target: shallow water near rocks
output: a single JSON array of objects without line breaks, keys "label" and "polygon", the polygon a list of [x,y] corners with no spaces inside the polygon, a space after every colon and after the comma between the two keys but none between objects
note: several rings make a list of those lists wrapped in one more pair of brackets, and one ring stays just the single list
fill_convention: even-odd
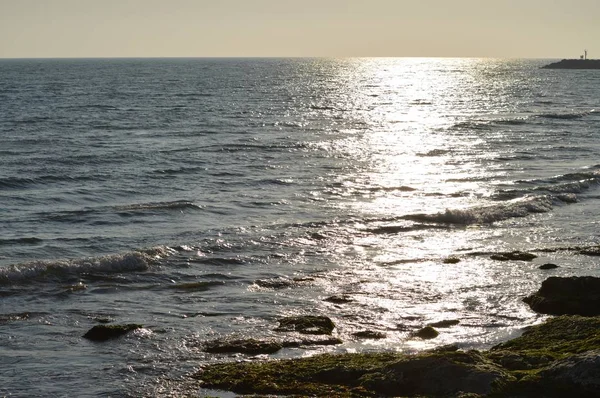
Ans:
[{"label": "shallow water near rocks", "polygon": [[[539,60],[443,59],[245,59],[91,60],[0,60],[0,287],[0,395],[17,396],[142,396],[170,396],[186,388],[199,395],[210,395],[185,384],[186,375],[213,361],[249,359],[243,354],[207,354],[202,343],[220,338],[290,339],[289,335],[275,330],[284,315],[324,315],[336,322],[333,335],[344,340],[339,346],[290,347],[257,359],[300,357],[322,352],[418,351],[452,343],[464,348],[486,348],[519,334],[523,327],[543,320],[521,301],[549,276],[598,275],[597,258],[555,248],[598,245],[599,162],[600,76],[594,71],[543,70]],[[99,343],[81,337],[101,321],[145,326],[118,339]],[[430,341],[413,337],[415,332],[430,323],[459,320]],[[531,261],[492,261],[493,254],[518,250],[538,255]],[[357,338],[354,333],[367,330],[386,334],[384,339]],[[560,265],[554,270],[537,269],[546,262]],[[325,301],[334,295],[348,300]]]}]

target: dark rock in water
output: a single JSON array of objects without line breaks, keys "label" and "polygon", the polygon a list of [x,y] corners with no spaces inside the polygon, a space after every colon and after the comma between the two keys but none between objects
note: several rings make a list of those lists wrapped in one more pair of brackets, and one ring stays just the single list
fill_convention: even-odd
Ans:
[{"label": "dark rock in water", "polygon": [[324,240],[328,239],[328,236],[322,233],[318,232],[314,232],[309,235],[311,239],[316,240]]},{"label": "dark rock in water", "polygon": [[351,334],[355,337],[365,339],[383,339],[387,337],[385,333],[367,330],[363,331],[361,331]]},{"label": "dark rock in water", "polygon": [[203,388],[230,390],[238,394],[283,395],[327,397],[420,396],[471,396],[475,394],[490,394],[503,385],[515,380],[515,378],[480,354],[473,352],[462,352],[427,353],[413,356],[407,356],[395,353],[378,353],[334,355],[326,354],[297,359],[281,361],[226,363],[210,365],[194,376],[202,381]]},{"label": "dark rock in water", "polygon": [[442,328],[446,328],[457,325],[461,322],[458,320],[442,320],[442,321],[431,323],[427,326],[433,327]]},{"label": "dark rock in water", "polygon": [[144,326],[137,324],[126,324],[124,325],[96,325],[86,333],[83,337],[90,340],[95,341],[105,341],[110,339],[114,339],[136,329],[142,328]]},{"label": "dark rock in water", "polygon": [[334,295],[324,299],[324,301],[336,304],[344,304],[349,303],[353,301],[353,299],[348,296],[344,295]]},{"label": "dark rock in water", "polygon": [[537,257],[536,255],[529,253],[518,251],[511,252],[506,252],[494,254],[490,258],[494,260],[501,261],[507,261],[511,260],[522,261],[531,261]]},{"label": "dark rock in water", "polygon": [[294,345],[295,342],[287,343],[289,342],[284,342],[285,347],[308,346],[326,346],[342,344],[344,342],[340,339],[335,337],[328,337],[324,338],[320,338],[316,339],[314,338],[308,339],[304,339],[300,340],[299,345]]},{"label": "dark rock in water", "polygon": [[423,328],[414,333],[414,336],[423,339],[431,339],[436,338],[439,334],[439,332],[432,327],[431,326],[427,326]]},{"label": "dark rock in water", "polygon": [[455,344],[446,344],[448,345],[443,345],[430,350],[430,352],[435,353],[454,352],[458,351],[459,349],[459,347]]},{"label": "dark rock in water", "polygon": [[260,279],[255,281],[254,283],[259,286],[264,288],[277,289],[283,289],[293,287],[295,282],[293,280],[286,278],[273,278],[269,279]]},{"label": "dark rock in water", "polygon": [[594,247],[591,247],[579,250],[579,253],[583,255],[594,256],[600,256],[600,247],[596,247],[598,246]]},{"label": "dark rock in water", "polygon": [[558,315],[568,314],[573,315],[593,316],[600,315],[600,278],[592,277],[550,277],[543,282],[541,288],[535,293],[523,299],[534,311],[545,314]]},{"label": "dark rock in water", "polygon": [[547,263],[537,267],[541,270],[547,270],[559,268],[559,266],[555,264],[549,263]]},{"label": "dark rock in water", "polygon": [[329,318],[324,316],[293,316],[282,318],[279,322],[280,324],[276,331],[293,332],[298,332],[304,334],[331,334],[336,325]]},{"label": "dark rock in water", "polygon": [[16,321],[27,320],[30,318],[30,314],[26,312],[22,313],[4,314],[0,314],[0,325],[6,323]]},{"label": "dark rock in water", "polygon": [[324,346],[341,344],[343,343],[340,339],[331,337],[325,338],[317,338],[297,340],[280,341],[270,340],[242,339],[234,339],[216,340],[204,343],[204,351],[210,353],[239,353],[251,355],[267,354],[271,354],[285,348],[308,346]]},{"label": "dark rock in water", "polygon": [[443,258],[443,263],[446,264],[455,264],[461,261],[460,260],[460,259],[456,257],[449,257],[444,259]]},{"label": "dark rock in water", "polygon": [[253,355],[262,354],[271,354],[278,351],[283,348],[283,343],[272,341],[261,341],[253,339],[241,339],[239,340],[217,340],[205,343],[204,347],[204,351],[210,353],[241,353]]},{"label": "dark rock in water", "polygon": [[114,319],[109,317],[97,317],[92,319],[95,319],[93,320],[99,323],[104,324],[110,323],[114,321]]}]

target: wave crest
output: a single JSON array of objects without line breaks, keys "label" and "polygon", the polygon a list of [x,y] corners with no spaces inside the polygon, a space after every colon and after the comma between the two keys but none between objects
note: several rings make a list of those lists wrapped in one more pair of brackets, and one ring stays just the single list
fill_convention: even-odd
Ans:
[{"label": "wave crest", "polygon": [[487,224],[512,218],[524,217],[531,214],[549,212],[553,206],[553,201],[551,196],[538,196],[515,200],[497,205],[464,209],[447,209],[446,211],[434,214],[418,214],[408,215],[403,218],[413,221],[463,225]]},{"label": "wave crest", "polygon": [[48,281],[64,280],[90,273],[115,273],[144,271],[148,270],[150,265],[159,258],[167,254],[167,250],[160,248],[154,248],[143,251],[135,251],[127,253],[90,258],[53,261],[37,261],[12,265],[5,268],[0,268],[0,285],[9,285]]}]

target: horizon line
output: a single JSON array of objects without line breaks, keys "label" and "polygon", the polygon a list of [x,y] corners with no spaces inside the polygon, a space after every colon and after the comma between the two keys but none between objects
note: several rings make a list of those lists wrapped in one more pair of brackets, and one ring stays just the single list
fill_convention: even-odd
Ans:
[{"label": "horizon line", "polygon": [[79,56],[53,56],[31,57],[0,57],[0,60],[89,60],[112,59],[347,59],[386,58],[390,59],[394,58],[417,59],[499,59],[522,60],[545,60],[562,59],[559,57],[535,57],[531,58],[519,57],[503,57],[481,56]]}]

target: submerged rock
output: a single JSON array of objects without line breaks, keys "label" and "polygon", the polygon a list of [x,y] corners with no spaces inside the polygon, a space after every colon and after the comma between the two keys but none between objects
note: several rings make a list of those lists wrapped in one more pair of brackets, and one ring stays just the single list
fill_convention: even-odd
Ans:
[{"label": "submerged rock", "polygon": [[144,326],[137,324],[127,324],[123,325],[97,325],[91,328],[83,337],[90,340],[95,341],[104,341],[117,338],[133,330],[142,328]]},{"label": "submerged rock", "polygon": [[507,252],[499,253],[490,256],[491,259],[499,261],[507,261],[511,260],[516,261],[531,261],[537,257],[536,255],[529,253],[518,251],[511,252]]},{"label": "submerged rock", "polygon": [[293,332],[298,332],[304,334],[331,334],[335,326],[335,325],[331,319],[325,316],[293,316],[282,318],[279,322],[280,324],[276,331]]},{"label": "submerged rock", "polygon": [[455,257],[448,257],[444,259],[443,258],[443,263],[446,264],[455,264],[460,262],[461,260],[459,258]]},{"label": "submerged rock", "polygon": [[427,326],[433,327],[442,328],[446,328],[457,325],[461,322],[458,320],[443,320],[437,322],[431,323]]},{"label": "submerged rock", "polygon": [[324,299],[324,301],[336,304],[344,304],[349,303],[353,301],[353,299],[348,296],[344,295],[334,295]]},{"label": "submerged rock", "polygon": [[431,326],[427,326],[419,330],[414,333],[414,336],[423,339],[431,339],[436,338],[439,334],[439,332],[432,327]]},{"label": "submerged rock", "polygon": [[282,341],[268,340],[244,339],[232,339],[216,340],[204,343],[204,351],[210,353],[240,353],[249,355],[270,354],[274,353],[284,348],[290,348],[306,346],[322,346],[342,344],[343,343],[340,339],[331,337],[325,338],[316,338],[297,340],[286,340]]},{"label": "submerged rock", "polygon": [[366,330],[364,331],[359,331],[352,334],[355,337],[363,339],[383,339],[387,337],[385,333],[374,331]]},{"label": "submerged rock", "polygon": [[592,247],[590,247],[579,250],[579,253],[583,255],[592,256],[600,256],[600,247],[596,246]]},{"label": "submerged rock", "polygon": [[541,288],[535,293],[523,299],[534,311],[545,314],[560,315],[568,314],[575,315],[591,316],[600,315],[600,278],[588,276],[586,277],[550,277],[543,282]]},{"label": "submerged rock", "polygon": [[204,351],[210,353],[240,353],[253,355],[262,354],[271,354],[278,351],[283,348],[282,343],[268,340],[266,341],[261,341],[253,339],[238,339],[234,340],[216,340],[204,343]]},{"label": "submerged rock", "polygon": [[559,268],[559,266],[555,264],[549,263],[547,263],[537,267],[541,270],[547,270]]}]

